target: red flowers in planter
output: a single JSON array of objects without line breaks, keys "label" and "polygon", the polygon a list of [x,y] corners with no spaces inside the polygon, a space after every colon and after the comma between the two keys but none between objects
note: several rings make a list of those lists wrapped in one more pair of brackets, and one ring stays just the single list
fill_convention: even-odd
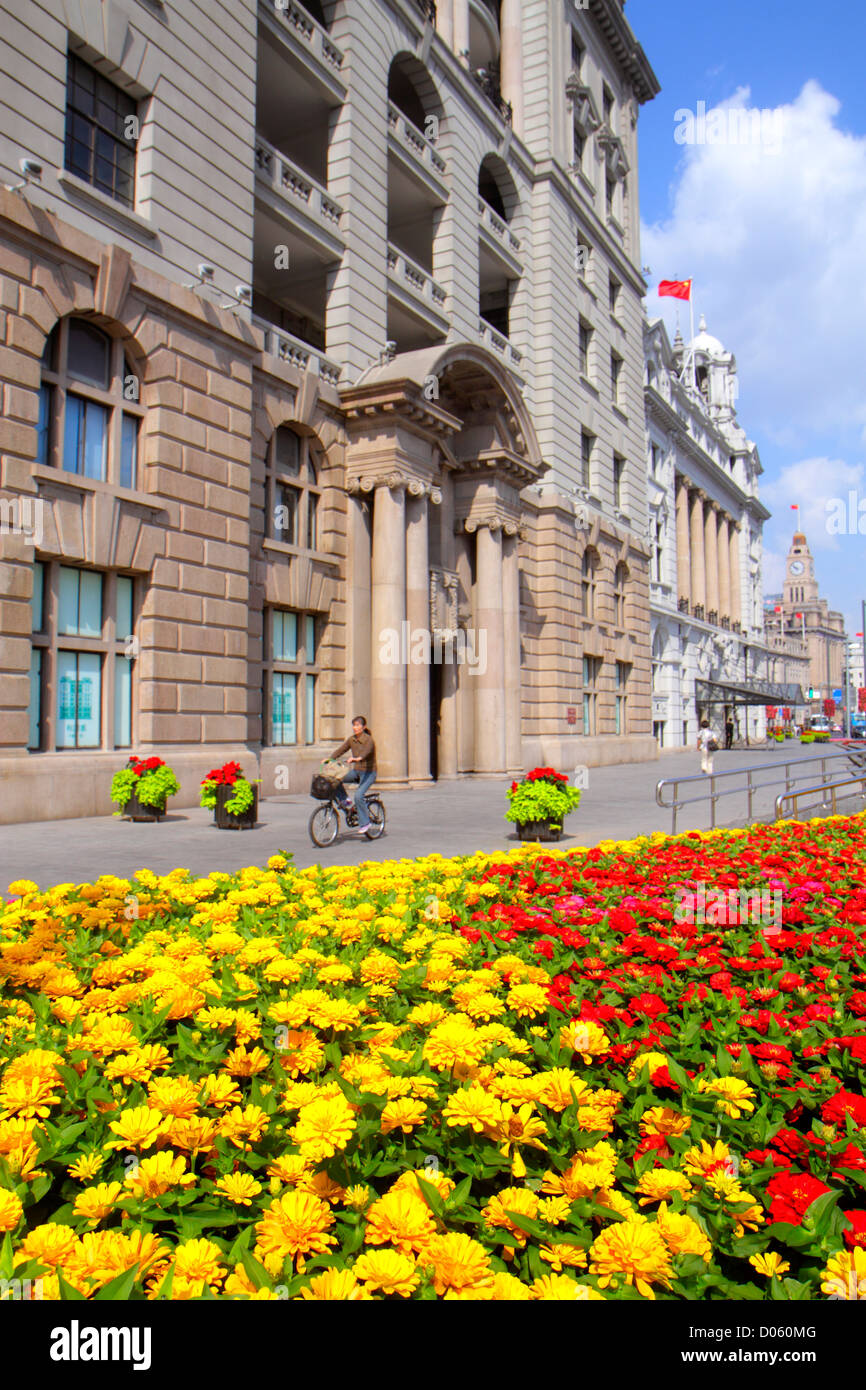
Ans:
[{"label": "red flowers in planter", "polygon": [[202,785],[206,782],[212,782],[218,785],[226,785],[233,786],[241,774],[241,766],[238,762],[229,761],[220,768],[211,770],[202,781]]},{"label": "red flowers in planter", "polygon": [[155,756],[150,757],[144,761],[136,756],[131,755],[128,760],[128,764],[136,776],[140,777],[146,773],[155,770],[160,767],[165,766],[165,761]]},{"label": "red flowers in planter", "polygon": [[[547,780],[553,782],[568,782],[568,778],[566,774],[561,774],[557,772],[552,768],[547,767],[545,768],[535,768],[527,774],[526,781]],[[518,784],[514,783],[513,788]]]}]

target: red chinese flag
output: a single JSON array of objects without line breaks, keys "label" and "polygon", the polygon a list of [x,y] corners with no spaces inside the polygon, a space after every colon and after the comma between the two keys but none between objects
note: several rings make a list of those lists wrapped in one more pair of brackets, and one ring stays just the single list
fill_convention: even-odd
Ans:
[{"label": "red chinese flag", "polygon": [[661,297],[667,296],[690,301],[691,293],[692,279],[683,281],[672,281],[664,280],[660,282],[657,293]]},{"label": "red chinese flag", "polygon": [[858,690],[858,710],[861,712],[866,712],[866,687],[860,687]]}]

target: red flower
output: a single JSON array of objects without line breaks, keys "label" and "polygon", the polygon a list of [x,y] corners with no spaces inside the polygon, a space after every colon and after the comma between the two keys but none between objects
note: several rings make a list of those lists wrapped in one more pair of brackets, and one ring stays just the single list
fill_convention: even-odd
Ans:
[{"label": "red flower", "polygon": [[853,1210],[842,1213],[849,1220],[850,1228],[843,1231],[843,1235],[846,1245],[850,1248],[858,1247],[866,1248],[866,1210]]},{"label": "red flower", "polygon": [[767,1185],[767,1192],[771,1199],[770,1215],[772,1222],[782,1222],[800,1226],[809,1207],[821,1195],[832,1190],[826,1184],[806,1173],[785,1173],[772,1178]]},{"label": "red flower", "polygon": [[821,1113],[824,1120],[829,1123],[836,1123],[844,1127],[845,1121],[845,1115],[849,1114],[858,1126],[866,1126],[866,1097],[841,1089],[834,1096],[824,1103]]}]

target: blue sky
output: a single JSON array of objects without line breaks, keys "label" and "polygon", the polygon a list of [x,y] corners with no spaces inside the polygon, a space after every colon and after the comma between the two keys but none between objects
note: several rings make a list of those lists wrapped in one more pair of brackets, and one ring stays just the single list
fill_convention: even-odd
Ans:
[{"label": "blue sky", "polygon": [[[861,69],[866,13],[859,0],[823,0],[819,6],[800,0],[731,0],[685,5],[667,0],[627,0],[626,14],[663,87],[659,96],[641,109],[639,130],[642,261],[651,267],[648,313],[675,327],[677,302],[657,299],[653,289],[661,278],[694,278],[695,313],[737,358],[740,379],[739,418],[757,445],[765,471],[760,495],[774,515],[765,527],[765,591],[779,589],[792,528],[790,504],[799,501],[824,598],[845,614],[849,632],[860,630],[860,599],[866,597],[866,91]],[[750,144],[733,138],[680,145],[674,139],[677,110],[698,111],[698,102],[724,111],[725,130],[737,128],[731,108],[765,113]],[[832,498],[846,502],[842,535],[827,528]],[[681,323],[688,333],[688,306],[683,304]]]}]

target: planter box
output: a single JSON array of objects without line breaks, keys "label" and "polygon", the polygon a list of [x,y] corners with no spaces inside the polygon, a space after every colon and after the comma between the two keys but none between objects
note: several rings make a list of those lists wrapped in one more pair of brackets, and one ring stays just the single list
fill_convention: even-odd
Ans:
[{"label": "planter box", "polygon": [[522,841],[532,841],[551,842],[560,840],[562,833],[561,826],[554,827],[549,819],[540,821],[528,822],[517,825],[518,838]]},{"label": "planter box", "polygon": [[216,805],[214,809],[215,823],[219,829],[239,829],[254,828],[257,820],[258,800],[258,788],[254,785],[252,789],[253,793],[253,802],[245,812],[239,815],[225,809],[225,803],[233,799],[235,792],[235,787],[221,784],[216,787]]},{"label": "planter box", "polygon": [[155,807],[140,802],[136,793],[132,792],[122,812],[123,817],[139,822],[158,822],[165,813],[165,801]]}]

